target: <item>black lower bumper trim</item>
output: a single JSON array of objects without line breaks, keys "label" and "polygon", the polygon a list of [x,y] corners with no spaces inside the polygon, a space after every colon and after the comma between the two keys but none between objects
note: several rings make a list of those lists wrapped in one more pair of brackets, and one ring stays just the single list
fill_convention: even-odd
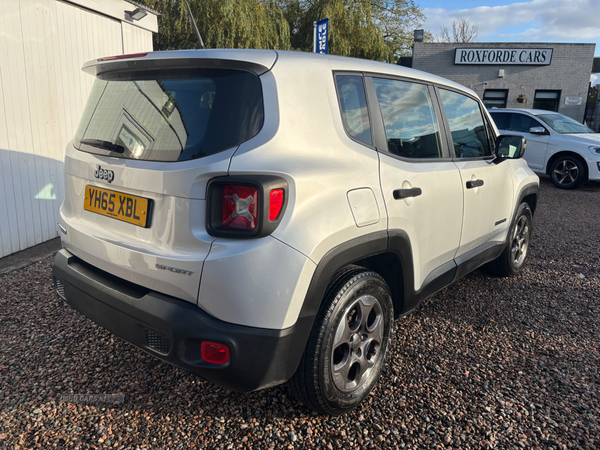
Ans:
[{"label": "black lower bumper trim", "polygon": [[[262,329],[231,324],[218,320],[191,303],[142,288],[91,266],[63,249],[56,254],[53,269],[54,277],[61,282],[65,300],[74,308],[108,330],[156,357],[175,366],[191,372],[214,383],[233,390],[248,392],[280,384],[288,380],[296,370],[305,347],[315,316],[301,317],[295,325],[283,330]],[[218,342],[227,345],[230,351],[230,361],[223,365],[216,365],[202,361],[200,350],[202,341]]]}]

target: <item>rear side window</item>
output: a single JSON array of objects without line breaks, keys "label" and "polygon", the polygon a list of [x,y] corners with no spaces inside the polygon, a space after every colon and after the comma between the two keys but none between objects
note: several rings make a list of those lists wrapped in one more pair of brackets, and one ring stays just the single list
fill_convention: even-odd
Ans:
[{"label": "rear side window", "polygon": [[455,154],[457,158],[471,158],[492,156],[492,150],[487,135],[482,114],[478,102],[471,98],[458,93],[442,89],[439,90],[442,102],[448,121],[453,141]]},{"label": "rear side window", "polygon": [[347,133],[353,138],[366,144],[371,145],[372,141],[369,118],[363,81],[361,76],[345,75],[336,75],[336,84],[341,110],[342,120]]},{"label": "rear side window", "polygon": [[442,153],[438,125],[427,86],[404,81],[387,79],[373,78],[374,85],[384,124],[389,152],[401,157],[415,159],[442,158]]},{"label": "rear side window", "polygon": [[171,162],[198,159],[237,146],[255,136],[262,128],[264,117],[262,93],[260,81],[254,73],[236,70],[188,70],[184,72],[169,72],[163,76],[158,71],[128,75],[122,80],[96,80],[94,84],[77,131],[74,143],[77,148],[90,153],[130,159]]}]

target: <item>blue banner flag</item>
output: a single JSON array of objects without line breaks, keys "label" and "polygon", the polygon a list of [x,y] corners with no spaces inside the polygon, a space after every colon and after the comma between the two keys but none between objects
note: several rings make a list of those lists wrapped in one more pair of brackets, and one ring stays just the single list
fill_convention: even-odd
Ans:
[{"label": "blue banner flag", "polygon": [[317,34],[316,51],[317,53],[328,54],[328,38],[329,30],[328,19],[323,19],[317,23]]}]

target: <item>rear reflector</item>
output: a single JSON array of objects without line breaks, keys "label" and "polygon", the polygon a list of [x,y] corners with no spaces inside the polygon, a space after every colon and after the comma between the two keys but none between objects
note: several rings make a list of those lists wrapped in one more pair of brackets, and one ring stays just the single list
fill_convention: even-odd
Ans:
[{"label": "rear reflector", "polygon": [[257,216],[258,190],[254,187],[235,185],[227,185],[223,187],[222,208],[222,216],[221,221],[224,226],[228,228],[244,230],[254,230],[257,225]]},{"label": "rear reflector", "polygon": [[97,60],[99,62],[113,60],[129,58],[142,57],[146,56],[149,53],[145,52],[147,53],[142,53],[130,54],[113,56],[101,58]]},{"label": "rear reflector", "polygon": [[275,189],[270,192],[269,216],[269,220],[272,221],[276,220],[278,217],[283,205],[284,196],[283,189]]},{"label": "rear reflector", "polygon": [[201,343],[201,356],[204,361],[215,364],[226,364],[229,360],[230,354],[229,350],[227,346],[222,344],[205,341]]}]

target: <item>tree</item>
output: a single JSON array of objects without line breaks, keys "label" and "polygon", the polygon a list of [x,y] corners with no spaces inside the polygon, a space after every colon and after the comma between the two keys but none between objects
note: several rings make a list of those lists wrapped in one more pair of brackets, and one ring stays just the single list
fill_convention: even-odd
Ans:
[{"label": "tree", "polygon": [[[414,30],[419,29],[426,18],[421,9],[412,0],[380,1],[375,2],[378,9],[377,19],[384,31],[384,36],[388,46],[393,56],[393,62],[396,63],[400,56],[410,56],[412,53],[412,46],[414,42]],[[425,41],[432,40],[432,35],[425,31]]]},{"label": "tree", "polygon": [[[267,48],[312,51],[313,41],[313,22],[326,18],[330,19],[330,32],[329,51],[333,54],[378,60],[396,63],[400,56],[409,54],[413,41],[413,30],[419,27],[425,19],[421,9],[411,0],[189,0],[192,12],[207,48]],[[159,19],[159,32],[154,38],[155,50],[197,48],[198,44],[183,0],[144,0],[145,5],[162,13]]]},{"label": "tree", "polygon": [[[206,48],[256,48],[291,49],[289,27],[276,0],[188,0]],[[168,50],[198,48],[198,41],[192,26],[184,0],[144,0],[145,5],[160,12],[159,23],[159,32],[154,37],[154,50]]]},{"label": "tree", "polygon": [[387,61],[395,63],[401,55],[409,54],[413,41],[413,30],[419,27],[426,18],[413,0],[281,0],[282,8],[290,28],[292,48],[311,52],[313,39],[313,22],[329,17],[330,21],[330,53],[346,56],[350,56]]},{"label": "tree", "polygon": [[472,25],[465,14],[461,14],[457,19],[452,20],[452,37],[448,28],[449,27],[441,27],[440,31],[441,31],[440,35],[437,40],[440,42],[455,43],[462,43],[475,42],[477,41],[479,25]]}]

